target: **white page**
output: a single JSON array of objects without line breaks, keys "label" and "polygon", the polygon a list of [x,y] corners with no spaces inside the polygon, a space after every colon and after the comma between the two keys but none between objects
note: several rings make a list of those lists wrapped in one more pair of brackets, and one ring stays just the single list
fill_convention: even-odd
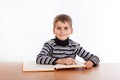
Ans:
[{"label": "white page", "polygon": [[54,71],[54,69],[53,65],[45,65],[37,64],[33,61],[34,62],[30,61],[32,62],[23,62],[23,71]]}]

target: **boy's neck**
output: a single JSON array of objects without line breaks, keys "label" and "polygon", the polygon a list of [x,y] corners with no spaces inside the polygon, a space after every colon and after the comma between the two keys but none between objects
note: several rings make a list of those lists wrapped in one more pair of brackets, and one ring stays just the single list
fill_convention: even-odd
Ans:
[{"label": "boy's neck", "polygon": [[59,39],[56,37],[55,36],[55,40],[54,38],[56,44],[60,46],[67,46],[69,43],[69,38],[67,38],[67,39],[63,41]]}]

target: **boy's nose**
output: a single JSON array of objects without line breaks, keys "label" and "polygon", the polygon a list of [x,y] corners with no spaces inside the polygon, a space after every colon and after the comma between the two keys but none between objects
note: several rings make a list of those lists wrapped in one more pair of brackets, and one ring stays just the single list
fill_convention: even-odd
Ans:
[{"label": "boy's nose", "polygon": [[62,28],[61,33],[65,32],[64,28],[63,30]]}]

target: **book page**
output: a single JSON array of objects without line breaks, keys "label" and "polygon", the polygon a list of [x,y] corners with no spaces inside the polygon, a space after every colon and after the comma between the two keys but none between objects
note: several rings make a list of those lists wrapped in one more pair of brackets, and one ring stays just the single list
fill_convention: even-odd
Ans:
[{"label": "book page", "polygon": [[75,60],[77,64],[75,65],[60,65],[62,64],[52,65],[40,64],[36,64],[36,62],[35,61],[23,62],[23,71],[54,71],[55,69],[59,69],[72,68],[81,68],[85,66],[84,63],[81,62],[77,60]]},{"label": "book page", "polygon": [[23,62],[23,71],[54,71],[54,66],[52,65],[47,65],[37,64],[33,61],[34,62]]},{"label": "book page", "polygon": [[81,62],[77,60],[75,60],[77,64],[73,65],[63,65],[59,64],[55,65],[55,69],[59,69],[72,68],[81,68],[85,66],[84,63]]}]

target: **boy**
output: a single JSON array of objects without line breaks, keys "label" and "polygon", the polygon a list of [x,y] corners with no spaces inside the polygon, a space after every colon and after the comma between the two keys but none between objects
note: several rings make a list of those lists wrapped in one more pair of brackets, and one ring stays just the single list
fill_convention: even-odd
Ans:
[{"label": "boy", "polygon": [[50,40],[45,43],[42,49],[38,55],[37,56],[36,63],[39,64],[60,64],[69,65],[76,64],[74,58],[75,60],[76,55],[78,55],[78,56],[83,58],[86,62],[85,61],[86,68],[92,68],[93,66],[97,66],[99,63],[99,58],[93,54],[90,53],[83,49],[83,47],[79,46],[81,45],[77,43],[70,39],[69,40],[69,36],[73,33],[72,22],[72,21],[71,17],[65,14],[61,14],[57,16],[54,19],[53,26],[54,24],[53,31],[54,35],[55,33],[55,38]]}]

